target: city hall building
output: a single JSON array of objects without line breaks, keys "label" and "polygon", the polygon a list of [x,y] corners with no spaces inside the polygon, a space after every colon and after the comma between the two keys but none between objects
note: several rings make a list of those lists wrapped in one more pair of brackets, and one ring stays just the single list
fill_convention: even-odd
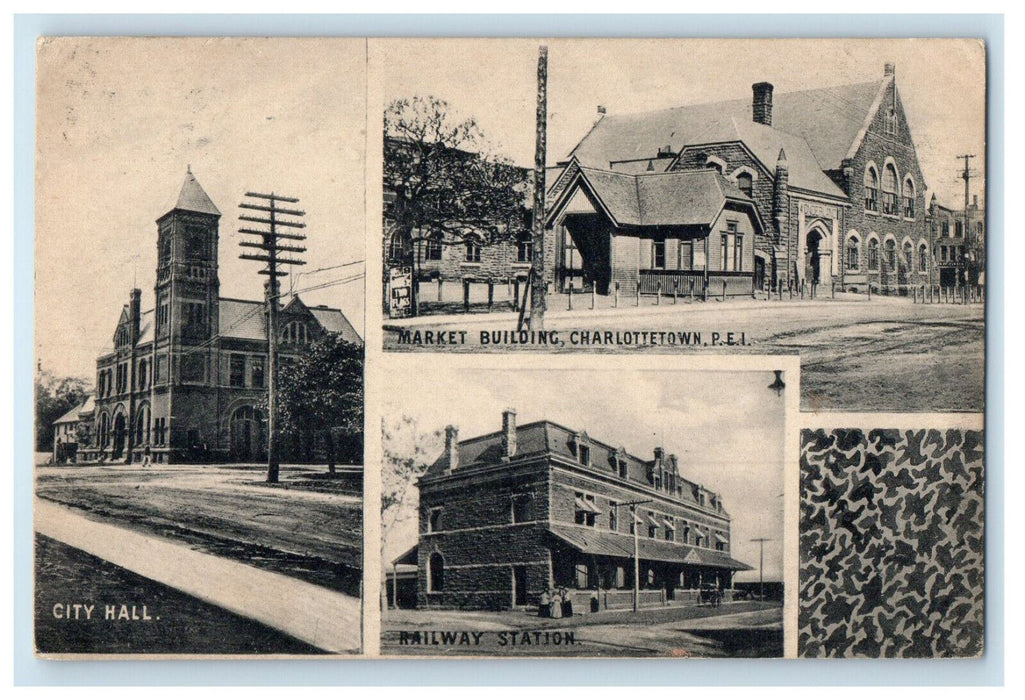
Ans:
[{"label": "city hall building", "polygon": [[[444,453],[419,480],[420,518],[419,544],[394,562],[395,566],[416,565],[418,607],[498,610],[537,604],[541,592],[554,586],[567,588],[576,610],[619,608],[633,605],[635,527],[638,552],[641,605],[696,603],[700,587],[714,586],[729,595],[735,572],[752,568],[731,557],[731,519],[721,495],[682,476],[679,460],[658,447],[647,460],[578,431],[546,420],[517,426],[515,411],[504,411],[500,431],[460,441],[456,427],[447,427]],[[642,501],[633,511],[626,504]]]},{"label": "city hall building", "polygon": [[[267,392],[268,364],[266,302],[221,297],[218,270],[219,211],[189,170],[174,207],[157,220],[157,262],[154,307],[144,310],[141,290],[134,288],[120,313],[112,335],[112,345],[98,357],[95,390],[90,416],[93,424],[88,445],[77,444],[78,461],[139,462],[147,455],[156,463],[217,461],[258,461],[266,458],[266,420],[258,405]],[[279,311],[279,361],[287,362],[304,346],[327,334],[337,334],[349,342],[362,344],[361,338],[339,309],[307,305],[296,295]]]}]

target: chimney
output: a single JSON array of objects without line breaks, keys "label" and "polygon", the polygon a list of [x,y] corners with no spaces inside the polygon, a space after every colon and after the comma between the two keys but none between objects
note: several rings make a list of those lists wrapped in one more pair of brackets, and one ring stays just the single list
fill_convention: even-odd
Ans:
[{"label": "chimney", "polygon": [[895,74],[895,64],[889,62],[884,64],[884,77],[891,76]]},{"label": "chimney", "polygon": [[752,113],[754,122],[770,126],[772,125],[772,103],[773,85],[767,82],[761,82],[752,85],[753,97]]},{"label": "chimney", "polygon": [[141,289],[132,289],[130,296],[129,315],[130,330],[132,337],[132,341],[133,347],[140,337],[141,311]]},{"label": "chimney", "polygon": [[445,469],[445,473],[449,473],[458,467],[459,458],[458,453],[458,428],[449,424],[445,429],[445,451],[447,464]]},{"label": "chimney", "polygon": [[654,459],[656,463],[660,463],[663,461],[665,453],[663,447],[655,447],[654,450]]},{"label": "chimney", "polygon": [[512,409],[508,409],[503,412],[502,417],[502,434],[503,457],[508,459],[516,455],[517,449],[516,422],[516,411]]}]

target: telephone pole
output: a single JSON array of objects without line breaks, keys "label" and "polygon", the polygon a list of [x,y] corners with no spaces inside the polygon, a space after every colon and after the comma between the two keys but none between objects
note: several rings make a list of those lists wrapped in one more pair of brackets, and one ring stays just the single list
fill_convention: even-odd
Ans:
[{"label": "telephone pole", "polygon": [[636,513],[636,506],[651,502],[650,499],[612,504],[616,510],[618,522],[618,509],[621,507],[629,507],[632,519],[631,523],[633,534],[633,553],[634,567],[633,577],[634,581],[633,588],[633,612],[638,612],[639,608],[639,544],[638,525]]},{"label": "telephone pole", "polygon": [[759,599],[764,600],[764,594],[763,565],[764,561],[763,554],[764,542],[773,541],[773,538],[756,538],[749,541],[754,542],[758,542],[760,551],[759,558]]},{"label": "telephone pole", "polygon": [[298,233],[284,232],[279,229],[304,229],[305,223],[293,219],[306,215],[302,210],[282,208],[279,203],[297,204],[299,199],[269,193],[246,192],[245,196],[268,204],[240,203],[239,208],[261,212],[264,216],[239,215],[239,221],[261,224],[263,228],[242,227],[237,230],[243,234],[257,236],[256,240],[244,240],[239,243],[241,247],[255,249],[260,252],[240,254],[240,259],[261,261],[267,266],[258,273],[269,277],[265,287],[268,357],[267,483],[277,483],[279,479],[279,464],[276,427],[277,320],[280,295],[279,278],[288,275],[279,266],[304,265],[306,261],[286,255],[306,252],[306,247],[284,244],[282,240],[304,241],[306,236]]},{"label": "telephone pole", "polygon": [[530,275],[530,290],[531,298],[529,324],[529,330],[544,330],[544,316],[547,306],[547,297],[544,242],[546,141],[547,113],[547,78],[548,46],[542,45],[539,49],[537,76],[536,145],[535,154],[532,233],[532,263]]},{"label": "telephone pole", "polygon": [[962,283],[967,286],[968,282],[968,271],[969,261],[964,259],[969,255],[973,255],[973,248],[970,236],[970,221],[969,217],[970,195],[970,186],[971,172],[969,163],[970,159],[976,156],[973,154],[963,154],[956,157],[964,160],[964,166],[961,176],[964,182],[964,200],[963,217],[964,251],[961,262],[963,279]]}]

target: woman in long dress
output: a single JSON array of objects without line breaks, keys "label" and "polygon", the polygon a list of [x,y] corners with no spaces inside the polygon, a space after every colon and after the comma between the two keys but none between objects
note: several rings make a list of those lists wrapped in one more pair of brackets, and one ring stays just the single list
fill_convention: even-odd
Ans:
[{"label": "woman in long dress", "polygon": [[557,592],[553,594],[551,602],[551,617],[556,618],[562,618],[562,614],[563,610],[562,605],[563,601],[561,593]]}]

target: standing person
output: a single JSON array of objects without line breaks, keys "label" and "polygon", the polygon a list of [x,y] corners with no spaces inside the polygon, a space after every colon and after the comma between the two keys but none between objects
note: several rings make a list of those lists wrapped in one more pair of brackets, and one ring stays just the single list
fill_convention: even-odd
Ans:
[{"label": "standing person", "polygon": [[560,592],[556,591],[552,596],[550,608],[551,608],[551,617],[556,618],[562,618],[563,614],[563,600]]},{"label": "standing person", "polygon": [[144,449],[142,465],[143,468],[150,466],[151,461],[150,452],[150,448],[148,444]]},{"label": "standing person", "polygon": [[572,604],[568,591],[564,586],[560,591],[562,600],[562,617],[570,617],[573,615]]},{"label": "standing person", "polygon": [[538,609],[538,616],[543,618],[550,617],[551,613],[550,607],[551,603],[551,599],[548,590],[546,589],[541,593]]}]

